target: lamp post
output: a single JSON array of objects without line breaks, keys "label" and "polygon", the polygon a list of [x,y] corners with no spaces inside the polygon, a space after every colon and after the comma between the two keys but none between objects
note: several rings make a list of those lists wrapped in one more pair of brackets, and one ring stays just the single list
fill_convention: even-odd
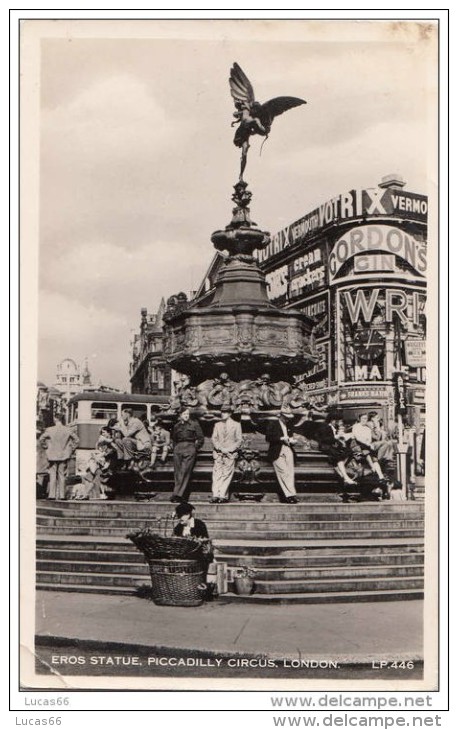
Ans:
[{"label": "lamp post", "polygon": [[404,429],[403,416],[407,413],[405,378],[405,373],[399,370],[393,373],[393,379],[395,399],[395,410],[397,417],[398,436],[397,459],[397,468],[398,478],[402,485],[402,491],[405,499],[408,499],[408,474],[407,457],[409,445],[404,441]]}]

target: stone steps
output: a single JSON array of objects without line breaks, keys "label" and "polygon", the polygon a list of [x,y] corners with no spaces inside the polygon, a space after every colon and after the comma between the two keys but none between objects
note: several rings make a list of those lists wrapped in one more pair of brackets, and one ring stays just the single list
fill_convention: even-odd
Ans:
[{"label": "stone steps", "polygon": [[371,554],[387,553],[397,549],[402,550],[406,553],[423,551],[423,538],[415,538],[399,536],[395,537],[391,536],[387,538],[374,538],[370,541],[348,537],[343,538],[337,541],[331,541],[319,538],[296,540],[236,540],[230,539],[212,541],[218,552],[228,551],[240,555],[249,554],[255,556],[275,555],[280,556],[291,556],[304,555],[304,551],[312,551],[316,554],[331,556],[336,554],[340,554],[344,551],[366,555]]},{"label": "stone steps", "polygon": [[[327,566],[319,568],[306,566],[301,568],[295,567],[256,567],[256,581],[295,581],[326,578],[330,576],[342,578],[366,577],[369,573],[371,577],[418,576],[424,571],[422,565],[403,565],[390,566],[386,565],[367,566]],[[132,576],[149,576],[148,564],[144,561],[135,563],[97,561],[68,561],[67,559],[53,560],[38,559],[37,563],[39,572],[48,573],[85,573],[117,574]]]},{"label": "stone steps", "polygon": [[[423,505],[413,502],[401,503],[363,503],[301,502],[297,505],[286,505],[273,502],[210,505],[207,501],[198,506],[198,514],[207,524],[213,542],[216,562],[226,562],[229,568],[246,565],[255,569],[256,593],[244,599],[228,592],[219,600],[245,600],[282,603],[303,603],[348,600],[393,600],[400,597],[420,597],[423,589]],[[131,594],[148,592],[150,584],[149,570],[143,556],[126,537],[128,532],[148,526],[163,535],[165,524],[164,515],[171,515],[172,506],[166,501],[141,503],[112,501],[99,503],[45,502],[39,505],[37,517],[37,589]],[[172,523],[169,519],[168,528],[170,534]]]},{"label": "stone steps", "polygon": [[250,596],[231,594],[226,594],[230,601],[241,603],[252,603],[268,605],[320,604],[329,603],[374,602],[408,600],[423,599],[423,588],[417,589],[410,587],[406,589],[390,589],[386,588],[374,590],[345,591],[306,593],[287,594],[271,593],[256,593]]},{"label": "stone steps", "polygon": [[[319,537],[323,539],[343,539],[350,535],[355,538],[423,537],[423,506],[413,503],[401,504],[396,510],[396,505],[383,502],[375,504],[353,505],[311,504],[287,505],[240,504],[234,505],[207,505],[199,510],[199,514],[205,521],[212,539],[298,539]],[[37,524],[38,534],[60,535],[96,535],[125,537],[129,533],[146,527],[160,534],[171,534],[172,524],[170,505],[162,503],[129,504],[125,507],[106,502],[97,504],[83,503],[77,504],[64,502],[60,507],[38,507]]]},{"label": "stone steps", "polygon": [[277,593],[281,594],[294,593],[339,592],[347,592],[370,591],[402,589],[403,590],[411,588],[419,590],[423,585],[422,577],[389,577],[369,577],[353,577],[343,578],[337,577],[320,579],[300,580],[276,580],[269,581],[256,579],[256,593]]},{"label": "stone steps", "polygon": [[[417,552],[408,553],[388,551],[377,553],[360,550],[356,552],[332,550],[322,551],[318,548],[304,547],[299,554],[288,554],[286,550],[280,555],[234,554],[234,551],[226,552],[223,546],[216,547],[215,554],[216,559],[227,563],[232,566],[247,564],[259,569],[266,568],[288,569],[292,568],[297,569],[323,566],[327,568],[342,566],[374,566],[423,565],[423,552],[420,547]],[[39,546],[37,550],[37,559],[39,566],[44,568],[45,564],[58,566],[61,562],[67,564],[78,564],[83,561],[92,564],[122,564],[126,566],[145,565],[142,554],[134,548],[132,551],[124,550],[108,550],[104,551],[86,548],[80,549],[70,549]]]},{"label": "stone steps", "polygon": [[[348,594],[356,593],[360,591],[406,590],[411,589],[422,590],[423,580],[421,576],[395,576],[343,577],[335,576],[331,578],[292,580],[270,580],[255,579],[256,589],[256,594],[304,594],[344,592]],[[97,573],[91,574],[92,580],[88,580],[88,574],[84,572],[62,572],[37,570],[37,586],[40,590],[43,585],[48,586],[54,585],[56,590],[60,590],[63,585],[74,591],[79,590],[80,586],[93,585],[107,590],[112,587],[121,588],[128,594],[135,594],[138,589],[149,589],[149,574],[139,575],[116,573]]]},{"label": "stone steps", "polygon": [[[347,529],[338,529],[316,531],[322,539],[343,539],[348,535],[361,539],[378,539],[389,538],[395,536],[395,531],[389,527],[387,529],[367,528],[359,529],[355,526]],[[84,535],[93,536],[100,535],[112,537],[125,535],[127,530],[113,527],[82,527],[52,526],[44,530],[40,530],[40,534],[57,535]],[[235,530],[220,530],[215,536],[220,539],[226,536],[238,539],[256,539],[264,534],[262,530],[257,531]],[[271,531],[268,538],[280,540],[295,539],[304,539],[304,529],[290,530],[283,531],[279,530]],[[404,527],[398,531],[405,537],[423,537],[423,527]],[[308,537],[313,537],[313,531],[308,527]],[[136,525],[140,528],[145,525]]]},{"label": "stone steps", "polygon": [[[305,515],[312,515],[330,520],[357,519],[359,515],[379,519],[382,504],[384,516],[423,516],[423,506],[410,502],[396,504],[388,501],[377,503],[344,504],[339,501],[335,503],[321,503],[303,502],[293,505],[270,502],[251,503],[234,501],[227,504],[198,504],[196,508],[200,519],[218,519],[231,520],[236,519],[267,520],[272,517],[277,521],[289,521]],[[173,510],[173,506],[167,502],[91,502],[69,502],[56,503],[62,506],[50,506],[46,503],[38,505],[38,518],[69,517],[100,518],[101,514],[105,518],[120,519],[137,519],[141,517],[164,520],[168,517],[170,524]],[[338,503],[339,509],[335,509]]]},{"label": "stone steps", "polygon": [[[291,515],[289,520],[276,519],[273,515],[270,519],[258,519],[236,518],[220,516],[204,518],[210,533],[215,536],[222,532],[227,532],[231,533],[241,529],[247,532],[266,531],[272,532],[279,531],[283,532],[287,529],[295,530],[324,531],[331,529],[341,530],[348,529],[365,529],[390,527],[394,530],[399,530],[407,527],[416,528],[422,528],[423,520],[417,515],[386,515],[382,512],[378,515],[366,515],[350,516],[345,519],[328,519],[328,515]],[[112,527],[126,531],[147,527],[158,531],[164,529],[164,523],[158,519],[141,516],[128,518],[118,517],[68,516],[58,517],[42,516],[37,517],[37,526],[46,528],[55,526],[70,527],[77,527],[81,526],[107,528]],[[172,522],[168,527],[171,531]]]},{"label": "stone steps", "polygon": [[[423,598],[423,589],[397,589],[391,590],[387,589],[374,591],[368,590],[349,592],[328,592],[285,594],[261,594],[255,593],[249,596],[244,596],[229,592],[218,599],[222,602],[251,603],[270,605],[316,604],[327,603],[376,602],[407,600],[414,600]],[[132,590],[117,586],[107,586],[81,585],[76,588],[70,585],[40,582],[39,590],[46,590],[64,592],[76,592],[90,594],[128,595],[132,595]]]}]

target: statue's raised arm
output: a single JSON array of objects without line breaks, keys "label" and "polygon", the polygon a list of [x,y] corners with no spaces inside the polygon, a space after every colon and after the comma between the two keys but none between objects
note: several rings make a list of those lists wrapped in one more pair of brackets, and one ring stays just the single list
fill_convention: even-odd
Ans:
[{"label": "statue's raised arm", "polygon": [[229,83],[236,110],[234,114],[235,120],[232,125],[238,124],[233,143],[242,150],[241,160],[240,180],[243,180],[243,173],[245,169],[250,136],[257,134],[265,137],[269,135],[272,123],[275,117],[290,109],[306,103],[303,99],[288,96],[276,97],[262,104],[256,101],[253,88],[249,80],[239,65],[235,62],[231,69]]}]

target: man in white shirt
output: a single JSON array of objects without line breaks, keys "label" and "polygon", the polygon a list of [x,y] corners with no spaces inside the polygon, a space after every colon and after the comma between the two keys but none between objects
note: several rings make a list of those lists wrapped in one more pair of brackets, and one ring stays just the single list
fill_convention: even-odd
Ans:
[{"label": "man in white shirt", "polygon": [[212,436],[214,462],[212,480],[212,497],[211,502],[218,503],[225,503],[229,501],[228,492],[234,473],[238,451],[242,443],[242,433],[241,424],[231,418],[232,410],[231,405],[223,405],[221,408],[221,420],[215,424]]}]

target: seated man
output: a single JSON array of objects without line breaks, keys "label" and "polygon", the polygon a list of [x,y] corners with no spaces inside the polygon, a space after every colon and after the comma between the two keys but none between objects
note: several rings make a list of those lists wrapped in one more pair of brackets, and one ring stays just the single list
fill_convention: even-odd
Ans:
[{"label": "seated man", "polygon": [[100,452],[105,458],[104,471],[107,472],[111,471],[115,465],[117,454],[111,429],[106,426],[101,428],[99,436],[96,445],[96,450]]},{"label": "seated man", "polygon": [[331,413],[327,416],[326,423],[320,424],[317,435],[319,446],[322,451],[328,455],[330,463],[334,468],[339,477],[342,479],[345,485],[355,485],[356,483],[348,474],[346,470],[346,461],[351,456],[351,452],[349,448],[346,444],[342,430],[338,431],[336,414]]},{"label": "seated man", "polygon": [[377,475],[380,481],[385,481],[385,477],[378,462],[377,455],[373,443],[373,437],[372,430],[368,424],[368,415],[363,413],[359,417],[358,421],[352,426],[352,436],[356,443],[355,453],[362,455],[366,460],[371,471]]},{"label": "seated man", "polygon": [[124,464],[125,469],[132,466],[133,462],[141,456],[150,456],[151,450],[151,438],[143,422],[139,419],[133,416],[133,411],[129,408],[125,408],[122,412],[120,421],[114,426],[114,430],[120,432],[121,437],[115,438],[114,443],[118,457]]},{"label": "seated man", "polygon": [[171,437],[169,432],[161,426],[156,416],[152,415],[150,422],[149,431],[151,439],[151,458],[150,465],[154,466],[159,452],[162,463],[166,461],[170,448]]},{"label": "seated man", "polygon": [[107,498],[105,481],[103,477],[107,467],[107,462],[104,453],[99,450],[92,452],[86,467],[81,475],[82,480],[80,485],[75,485],[72,499],[79,500],[106,500]]},{"label": "seated man", "polygon": [[384,427],[380,417],[375,411],[368,414],[368,425],[372,431],[372,446],[376,452],[379,463],[380,462],[393,459],[395,451],[394,450],[395,441],[389,438],[388,434]]}]

